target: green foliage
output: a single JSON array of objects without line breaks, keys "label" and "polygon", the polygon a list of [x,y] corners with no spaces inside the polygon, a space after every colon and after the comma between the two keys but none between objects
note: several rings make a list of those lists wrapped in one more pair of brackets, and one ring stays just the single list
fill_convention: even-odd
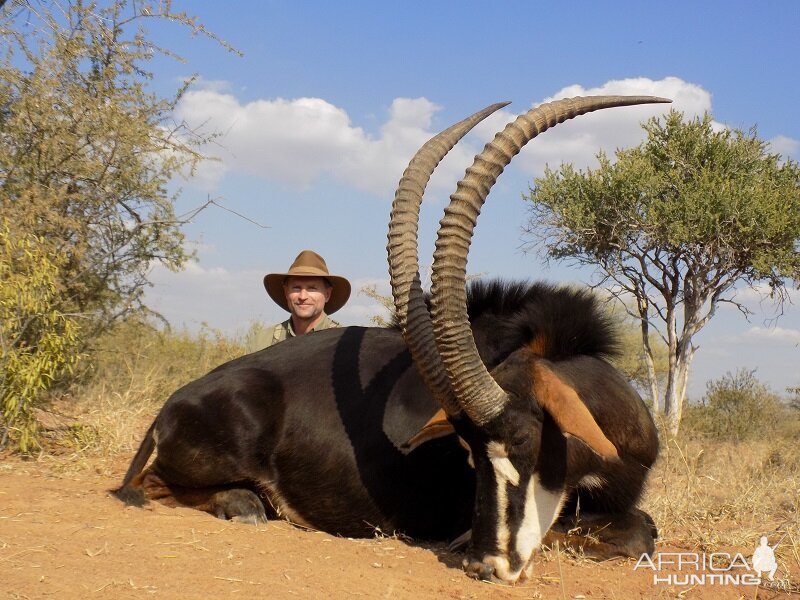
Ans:
[{"label": "green foliage", "polygon": [[148,88],[153,75],[145,67],[158,54],[171,54],[149,41],[143,23],[159,19],[185,26],[194,34],[209,35],[192,17],[171,10],[171,2],[132,2],[128,1],[41,3],[33,8],[18,0],[0,12],[0,37],[7,49],[0,57],[0,110],[2,129],[0,140],[0,210],[7,218],[12,232],[31,231],[47,253],[66,257],[57,274],[59,310],[83,315],[84,335],[92,336],[118,318],[142,309],[142,293],[154,262],[177,270],[186,259],[180,221],[173,212],[174,197],[167,190],[168,183],[175,175],[191,173],[202,157],[198,150],[208,139],[173,121],[172,112],[188,84],[181,87],[173,97],[162,98]]},{"label": "green foliage", "polygon": [[701,404],[689,406],[684,413],[684,427],[687,433],[699,434],[719,439],[738,441],[753,439],[769,439],[781,433],[786,437],[793,437],[800,433],[800,417],[781,401],[781,398],[755,377],[755,372],[742,369],[733,374],[729,373],[717,380],[708,382],[706,393]]},{"label": "green foliage", "polygon": [[10,438],[24,451],[36,445],[36,426],[33,409],[56,379],[72,372],[79,355],[116,321],[147,310],[141,301],[149,273],[156,262],[177,270],[188,257],[183,245],[182,223],[173,212],[174,196],[167,188],[174,176],[191,174],[203,158],[198,149],[213,136],[200,136],[172,118],[172,112],[190,83],[185,83],[170,97],[162,97],[149,89],[153,76],[146,65],[159,54],[179,58],[150,41],[143,23],[159,20],[183,26],[193,35],[213,36],[189,14],[173,11],[169,0],[155,2],[130,0],[42,2],[13,1],[0,4],[0,124],[0,205],[4,229],[2,347],[3,442]]},{"label": "green foliage", "polygon": [[21,452],[27,452],[37,447],[37,423],[33,413],[43,395],[62,374],[72,372],[80,357],[77,349],[80,330],[77,321],[56,309],[58,292],[57,280],[60,266],[64,261],[64,257],[47,253],[41,239],[31,233],[16,239],[11,235],[7,222],[4,218],[0,226],[0,410],[0,448],[12,441]]},{"label": "green foliage", "polygon": [[[709,114],[687,122],[681,113],[672,111],[662,119],[652,119],[644,124],[648,139],[636,148],[618,151],[614,162],[600,153],[598,169],[582,172],[567,164],[545,173],[530,191],[530,218],[526,229],[534,244],[543,246],[550,258],[571,260],[596,267],[609,290],[625,303],[634,302],[634,311],[643,328],[642,341],[655,332],[666,345],[669,368],[664,379],[663,397],[655,373],[649,373],[653,404],[667,416],[672,434],[678,431],[690,365],[696,349],[692,339],[714,315],[719,302],[730,302],[747,314],[748,310],[731,292],[737,284],[766,284],[780,303],[786,298],[788,280],[800,281],[800,165],[769,152],[767,144],[759,140],[754,129],[747,133],[716,127]],[[654,354],[643,342],[644,353]]]},{"label": "green foliage", "polygon": [[710,115],[684,122],[682,113],[671,111],[663,122],[653,118],[644,125],[649,140],[634,149],[620,150],[614,163],[601,153],[597,170],[577,171],[568,164],[555,171],[548,169],[543,177],[536,180],[529,199],[533,202],[531,225],[535,227],[541,220],[559,229],[549,253],[555,258],[584,256],[601,263],[617,255],[634,254],[650,250],[676,257],[679,268],[701,267],[712,272],[734,271],[748,281],[766,280],[777,287],[783,277],[800,278],[800,255],[795,244],[800,238],[800,169],[793,160],[782,162],[779,155],[767,153],[767,145],[756,137],[755,131],[715,130]]}]

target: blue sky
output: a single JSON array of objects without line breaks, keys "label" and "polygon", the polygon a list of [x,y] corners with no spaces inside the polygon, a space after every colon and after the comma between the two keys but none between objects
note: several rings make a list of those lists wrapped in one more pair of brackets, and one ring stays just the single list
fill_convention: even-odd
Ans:
[{"label": "blue sky", "polygon": [[[448,196],[476,152],[513,116],[549,98],[594,93],[650,93],[674,98],[674,107],[692,116],[709,110],[721,126],[758,129],[759,136],[785,157],[800,158],[800,122],[796,115],[800,86],[800,2],[573,2],[560,5],[540,2],[322,2],[258,1],[177,3],[197,15],[205,25],[244,53],[241,58],[202,38],[192,38],[174,26],[160,25],[151,32],[157,40],[187,58],[185,63],[159,59],[154,64],[154,89],[168,93],[187,75],[198,74],[199,82],[179,105],[176,116],[203,130],[222,132],[217,144],[206,151],[222,160],[204,164],[195,178],[174,183],[184,189],[177,210],[186,213],[211,198],[250,221],[213,206],[201,212],[185,230],[197,257],[181,274],[154,267],[147,301],[176,325],[196,329],[204,324],[231,333],[242,333],[254,320],[269,323],[286,318],[266,297],[261,282],[264,272],[285,270],[301,248],[313,248],[325,256],[332,271],[350,278],[355,294],[337,318],[345,324],[365,324],[380,308],[357,290],[368,284],[388,292],[385,250],[388,215],[396,183],[413,151],[434,133],[494,101],[509,100],[514,103],[481,125],[444,160],[430,184],[421,216],[420,253],[422,265],[430,265],[437,224]],[[495,186],[480,219],[470,255],[469,272],[493,276],[590,283],[593,271],[543,262],[538,254],[524,253],[521,227],[528,217],[522,195],[544,166],[569,161],[580,167],[593,166],[596,152],[637,144],[644,137],[638,124],[664,108],[619,108],[574,120],[536,139],[517,157]],[[800,305],[788,306],[776,324],[773,304],[744,289],[738,296],[756,312],[748,323],[736,310],[724,307],[700,335],[689,387],[691,397],[703,395],[705,382],[741,368],[757,368],[757,376],[778,391],[800,383]]]}]

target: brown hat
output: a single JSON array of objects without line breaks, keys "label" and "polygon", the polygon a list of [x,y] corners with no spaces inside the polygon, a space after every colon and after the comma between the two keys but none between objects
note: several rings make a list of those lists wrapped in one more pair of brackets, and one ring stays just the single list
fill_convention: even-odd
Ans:
[{"label": "brown hat", "polygon": [[283,284],[286,278],[291,276],[324,277],[332,286],[331,296],[325,306],[325,312],[330,315],[340,309],[348,301],[351,291],[351,286],[348,280],[343,277],[330,274],[323,258],[318,254],[310,250],[302,250],[286,273],[271,273],[264,276],[264,287],[271,298],[284,310],[290,311],[283,289]]}]

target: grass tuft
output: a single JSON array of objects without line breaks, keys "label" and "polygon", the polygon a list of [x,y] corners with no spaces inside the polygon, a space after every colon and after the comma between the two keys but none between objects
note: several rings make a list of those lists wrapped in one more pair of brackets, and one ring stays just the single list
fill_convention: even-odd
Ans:
[{"label": "grass tuft", "polygon": [[[653,516],[660,533],[659,546],[709,552],[741,552],[749,557],[763,534],[768,536],[771,545],[781,540],[775,552],[781,572],[800,573],[800,461],[795,432],[800,431],[800,411],[777,404],[758,403],[758,409],[785,410],[777,426],[772,415],[748,412],[757,430],[747,431],[740,407],[750,409],[761,396],[745,396],[739,405],[710,403],[691,412],[681,434],[675,438],[662,436],[662,448],[640,506]],[[131,456],[152,419],[172,392],[222,363],[243,354],[243,343],[206,330],[195,336],[185,332],[164,332],[142,324],[123,325],[103,340],[84,384],[74,386],[39,418],[46,434],[39,460],[51,463],[54,471],[69,473],[90,469],[106,474],[119,471],[119,455]],[[542,549],[545,562],[561,560],[563,549]],[[711,411],[725,409],[730,429],[722,427]],[[586,560],[580,553],[569,555],[574,562]]]}]

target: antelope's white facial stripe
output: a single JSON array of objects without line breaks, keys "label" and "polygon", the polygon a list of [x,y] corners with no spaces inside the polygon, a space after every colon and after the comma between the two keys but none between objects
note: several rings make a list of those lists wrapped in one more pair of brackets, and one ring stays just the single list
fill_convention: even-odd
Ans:
[{"label": "antelope's white facial stripe", "polygon": [[[539,546],[544,536],[558,516],[566,495],[563,489],[555,492],[546,489],[541,485],[538,474],[534,473],[527,484],[523,518],[516,531],[514,547],[510,548],[511,533],[508,521],[508,486],[520,486],[520,474],[509,459],[505,445],[497,442],[490,442],[487,446],[487,454],[494,470],[496,483],[497,511],[498,520],[496,526],[498,556],[483,556],[483,562],[494,566],[496,576],[505,581],[516,581],[525,567],[534,550]],[[521,567],[512,571],[508,557],[512,551],[524,559]]]},{"label": "antelope's white facial stripe", "polygon": [[487,444],[487,455],[493,467],[498,485],[502,487],[500,483],[507,482],[516,487],[519,485],[520,476],[517,470],[510,461],[506,447],[501,443],[492,441]]},{"label": "antelope's white facial stripe", "polygon": [[[510,538],[510,533],[507,522],[508,504],[507,484],[513,479],[518,486],[519,481],[519,473],[513,466],[508,458],[506,447],[501,443],[492,441],[487,444],[487,455],[494,470],[496,485],[496,497],[497,519],[496,528],[497,546],[501,556],[489,558],[485,557],[483,562],[495,565],[495,572],[499,573],[501,569],[508,570],[508,560],[502,557],[506,556]],[[498,560],[505,561],[498,564]]]},{"label": "antelope's white facial stripe", "polygon": [[541,486],[537,472],[530,479],[527,490],[524,517],[516,538],[516,551],[520,556],[529,558],[535,549],[540,545],[541,541],[559,514],[567,494],[563,490],[555,491],[550,491]]}]

